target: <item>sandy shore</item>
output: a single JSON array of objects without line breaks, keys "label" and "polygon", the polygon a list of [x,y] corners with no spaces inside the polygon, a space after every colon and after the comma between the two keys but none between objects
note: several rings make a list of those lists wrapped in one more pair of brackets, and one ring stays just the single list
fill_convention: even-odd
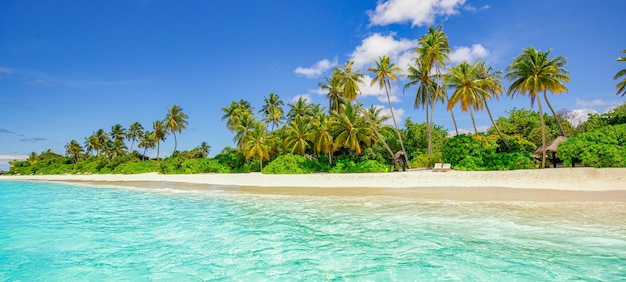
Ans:
[{"label": "sandy shore", "polygon": [[626,202],[626,168],[605,168],[601,169],[587,168],[552,168],[540,170],[486,171],[471,172],[463,171],[433,172],[427,169],[403,172],[385,173],[341,174],[271,175],[258,173],[228,174],[162,175],[154,173],[131,175],[40,175],[18,176],[0,176],[0,180],[23,180],[79,182],[88,184],[126,186],[153,188],[164,187],[178,189],[217,189],[215,186],[240,192],[270,194],[317,195],[337,195],[352,196],[383,195],[400,196],[416,198],[465,200],[529,200],[552,201],[613,201]]}]

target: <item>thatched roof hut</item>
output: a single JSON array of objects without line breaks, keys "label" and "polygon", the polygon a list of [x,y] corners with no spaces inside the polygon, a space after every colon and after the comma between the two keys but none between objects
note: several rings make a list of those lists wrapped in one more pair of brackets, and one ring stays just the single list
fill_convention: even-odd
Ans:
[{"label": "thatched roof hut", "polygon": [[[567,137],[561,136],[559,136],[551,142],[546,146],[545,147],[546,153],[556,153],[559,144],[567,140]],[[534,151],[534,154],[540,155],[544,149],[544,147],[542,146]]]}]

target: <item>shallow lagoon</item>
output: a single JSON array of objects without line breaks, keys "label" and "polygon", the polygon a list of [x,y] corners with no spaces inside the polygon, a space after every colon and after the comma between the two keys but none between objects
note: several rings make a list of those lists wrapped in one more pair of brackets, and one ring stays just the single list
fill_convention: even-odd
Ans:
[{"label": "shallow lagoon", "polygon": [[164,187],[157,189],[108,188],[40,182],[0,181],[0,280],[254,280],[442,280],[593,280],[614,281],[626,278],[626,202],[535,202],[485,201],[481,202],[430,200],[383,196],[316,196],[233,193],[216,188],[208,191],[181,190]]}]

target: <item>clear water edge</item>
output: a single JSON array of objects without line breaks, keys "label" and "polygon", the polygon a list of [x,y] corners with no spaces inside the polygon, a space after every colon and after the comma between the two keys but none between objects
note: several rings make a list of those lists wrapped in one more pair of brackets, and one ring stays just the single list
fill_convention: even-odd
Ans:
[{"label": "clear water edge", "polygon": [[99,188],[53,183],[0,181],[0,280],[12,281],[139,280],[236,280],[240,281],[311,280],[423,281],[428,280],[510,280],[525,281],[586,280],[617,281],[626,279],[626,203],[568,203],[423,201],[390,197],[320,197],[231,194],[214,191],[186,191],[167,189],[149,189]]}]

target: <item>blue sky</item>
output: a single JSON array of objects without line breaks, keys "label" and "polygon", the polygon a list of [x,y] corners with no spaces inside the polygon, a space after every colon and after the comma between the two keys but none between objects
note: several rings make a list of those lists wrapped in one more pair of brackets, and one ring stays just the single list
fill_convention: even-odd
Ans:
[{"label": "blue sky", "polygon": [[[232,136],[221,119],[221,109],[234,100],[247,99],[258,111],[265,96],[274,91],[288,104],[301,95],[325,106],[327,102],[316,86],[337,65],[352,59],[363,73],[378,56],[389,55],[394,63],[404,69],[413,56],[411,50],[429,25],[442,24],[450,42],[452,65],[464,60],[484,60],[501,71],[526,47],[533,46],[542,50],[553,48],[552,55],[566,57],[571,79],[568,93],[550,98],[555,109],[568,109],[577,113],[604,112],[611,106],[623,103],[624,98],[616,95],[614,74],[625,66],[616,62],[620,50],[626,48],[622,17],[626,7],[625,1],[528,0],[516,1],[428,0],[356,1],[167,1],[143,0],[82,1],[7,0],[0,3],[0,170],[8,169],[7,160],[50,149],[63,155],[65,144],[74,139],[80,142],[101,128],[108,132],[117,122],[127,128],[135,120],[151,130],[152,122],[165,116],[167,107],[178,103],[189,116],[187,129],[178,137],[178,149],[192,149],[205,140],[212,148],[212,156],[227,146],[233,146]],[[399,80],[393,90],[393,107],[402,124],[409,117],[415,122],[424,122],[424,112],[413,108],[414,91],[401,92],[405,81]],[[514,107],[530,108],[527,97],[502,97],[489,105],[497,117]],[[384,94],[378,89],[364,86],[360,102],[388,107]],[[449,130],[453,130],[449,114],[439,105],[434,119]],[[469,116],[455,109],[459,127],[469,130],[472,125]],[[174,146],[171,135],[161,146],[161,155],[169,155]],[[477,124],[484,129],[490,125],[485,111],[476,114]]]}]

